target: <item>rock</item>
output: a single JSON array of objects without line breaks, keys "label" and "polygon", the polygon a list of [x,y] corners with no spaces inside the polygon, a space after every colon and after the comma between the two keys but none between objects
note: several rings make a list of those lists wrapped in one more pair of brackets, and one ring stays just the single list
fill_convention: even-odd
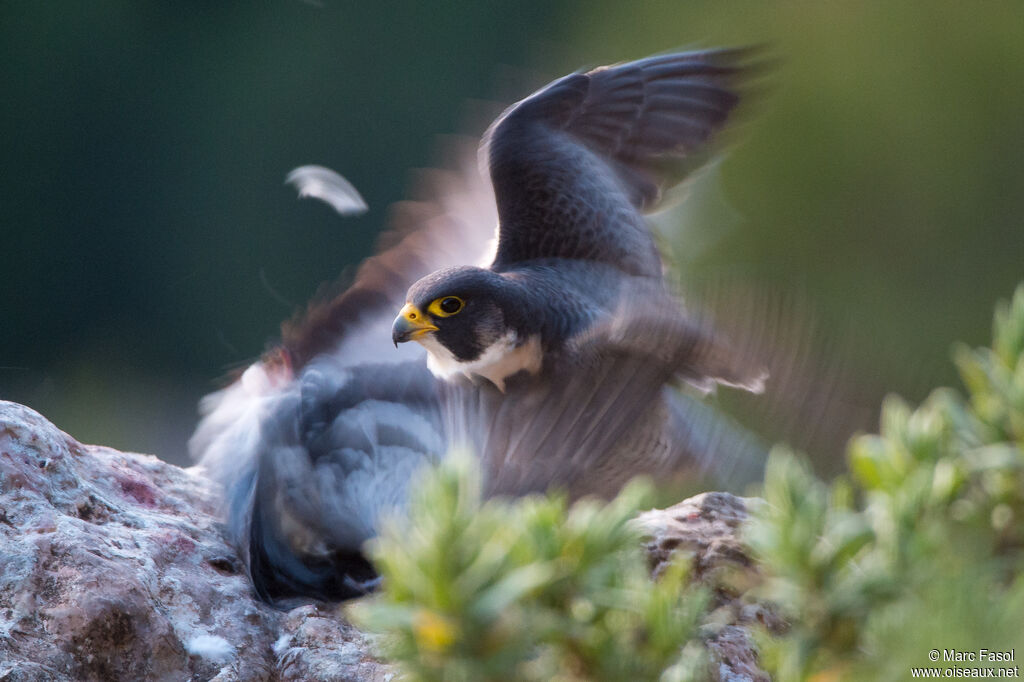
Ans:
[{"label": "rock", "polygon": [[[29,408],[0,400],[0,682],[181,681],[253,682],[391,680],[395,672],[372,656],[370,642],[334,607],[306,605],[282,613],[255,599],[241,563],[227,543],[219,519],[218,492],[201,473],[167,464],[154,457],[79,444]],[[762,682],[769,679],[757,666],[756,650],[745,627],[756,621],[773,627],[772,613],[756,604],[743,603],[739,596],[757,573],[738,536],[749,501],[723,493],[706,493],[664,510],[647,512],[637,520],[646,530],[653,574],[659,574],[674,552],[685,551],[692,558],[695,578],[712,587],[716,610],[706,636],[718,682]]]},{"label": "rock", "polygon": [[336,612],[323,614],[310,605],[284,614],[255,600],[238,559],[226,543],[218,519],[217,493],[205,478],[152,457],[79,444],[29,408],[0,401],[0,681],[9,682],[184,680],[250,681],[303,680],[386,680],[390,671],[370,655],[368,641]]},{"label": "rock", "polygon": [[756,648],[747,628],[754,624],[763,625],[776,632],[785,625],[769,608],[745,601],[741,596],[760,579],[758,570],[741,539],[741,528],[748,515],[748,505],[760,502],[720,492],[710,492],[698,495],[666,509],[648,511],[638,517],[637,522],[648,537],[646,546],[653,576],[660,576],[678,552],[684,553],[691,561],[692,577],[712,590],[714,611],[705,632],[705,642],[712,658],[712,675],[716,682],[770,682],[769,676],[759,668]]},{"label": "rock", "polygon": [[699,580],[707,581],[714,573],[736,568],[745,569],[753,564],[739,536],[739,531],[747,516],[748,499],[721,492],[710,492],[700,494],[665,509],[645,512],[636,521],[649,537],[646,547],[654,576],[659,576],[678,550],[689,554],[695,576]]}]

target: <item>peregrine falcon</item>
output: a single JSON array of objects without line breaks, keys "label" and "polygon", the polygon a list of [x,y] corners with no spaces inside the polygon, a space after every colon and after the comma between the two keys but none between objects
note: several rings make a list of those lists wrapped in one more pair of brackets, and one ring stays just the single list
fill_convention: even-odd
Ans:
[{"label": "peregrine falcon", "polygon": [[[283,330],[282,343],[228,387],[203,399],[204,417],[189,445],[195,457],[225,488],[229,529],[259,595],[270,600],[297,598],[339,599],[360,595],[373,586],[373,570],[361,553],[361,544],[375,535],[381,515],[403,507],[417,470],[444,457],[453,447],[466,446],[480,458],[487,494],[521,494],[560,485],[573,495],[610,494],[638,473],[671,474],[685,467],[720,467],[722,450],[739,453],[751,444],[697,399],[670,388],[680,380],[706,390],[720,383],[758,391],[764,378],[760,365],[730,347],[697,316],[687,314],[663,281],[661,258],[644,218],[667,187],[675,184],[706,155],[708,141],[737,107],[746,51],[715,50],[665,55],[566,76],[510,108],[486,132],[481,150],[494,192],[471,171],[434,176],[434,201],[402,204],[381,252],[361,265],[353,284],[339,295],[319,302]],[[488,268],[473,267],[488,249],[495,220],[498,224],[495,255]]]},{"label": "peregrine falcon", "polygon": [[[406,304],[393,324],[394,344],[415,339],[429,351],[428,365],[435,374],[446,379],[455,374],[485,378],[503,391],[506,379],[522,371],[536,375],[546,366],[572,362],[563,357],[573,338],[614,313],[628,293],[634,304],[680,316],[678,305],[660,283],[663,263],[642,214],[656,203],[671,174],[699,151],[737,105],[738,50],[663,55],[564,77],[507,110],[488,130],[482,150],[493,183],[499,218],[496,256],[488,269],[460,265],[425,276],[409,289]],[[695,367],[695,377],[745,385],[750,378],[736,375],[742,367]]]}]

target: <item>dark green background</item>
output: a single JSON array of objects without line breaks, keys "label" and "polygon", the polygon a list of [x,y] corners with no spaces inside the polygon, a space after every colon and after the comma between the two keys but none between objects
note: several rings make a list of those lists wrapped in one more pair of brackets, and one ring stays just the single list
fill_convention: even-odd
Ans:
[{"label": "dark green background", "polygon": [[[930,385],[954,381],[948,358],[953,341],[985,342],[994,301],[1010,294],[1024,269],[1024,3],[941,0],[848,2],[398,2],[152,2],[99,0],[87,3],[4,2],[0,7],[0,206],[3,264],[0,292],[0,396],[32,405],[77,438],[182,460],[198,400],[229,369],[258,356],[285,318],[317,288],[369,253],[390,203],[403,197],[411,168],[432,165],[436,134],[461,131],[468,100],[493,98],[503,70],[526,71],[533,83],[578,68],[686,46],[768,43],[781,61],[727,159],[695,186],[694,199],[669,219],[679,223],[675,245],[689,273],[728,273],[808,299],[825,327],[840,329],[859,373],[875,384],[919,399]],[[361,218],[341,220],[319,202],[298,202],[282,179],[292,167],[308,163],[327,164],[350,178],[372,208]]]}]

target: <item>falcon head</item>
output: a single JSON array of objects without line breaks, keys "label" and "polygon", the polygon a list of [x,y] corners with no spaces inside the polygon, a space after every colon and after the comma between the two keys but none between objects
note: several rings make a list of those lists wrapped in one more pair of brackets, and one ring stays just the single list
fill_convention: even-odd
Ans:
[{"label": "falcon head", "polygon": [[526,333],[526,325],[522,324],[527,315],[514,283],[494,272],[476,267],[456,267],[438,271],[416,282],[408,291],[406,302],[393,323],[392,338],[395,344],[416,340],[428,350],[428,366],[434,374],[443,378],[449,378],[458,373],[485,377],[503,390],[505,378],[523,370],[536,373],[540,366],[539,339]]}]

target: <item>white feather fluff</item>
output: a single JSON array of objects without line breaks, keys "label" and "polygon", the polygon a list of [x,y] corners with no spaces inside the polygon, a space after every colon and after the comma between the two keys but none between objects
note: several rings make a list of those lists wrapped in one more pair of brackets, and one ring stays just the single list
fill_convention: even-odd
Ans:
[{"label": "white feather fluff", "polygon": [[316,165],[306,165],[294,169],[286,177],[286,182],[296,187],[300,198],[311,197],[321,200],[328,204],[341,215],[360,215],[368,210],[367,204],[355,187],[346,179],[331,169]]}]

